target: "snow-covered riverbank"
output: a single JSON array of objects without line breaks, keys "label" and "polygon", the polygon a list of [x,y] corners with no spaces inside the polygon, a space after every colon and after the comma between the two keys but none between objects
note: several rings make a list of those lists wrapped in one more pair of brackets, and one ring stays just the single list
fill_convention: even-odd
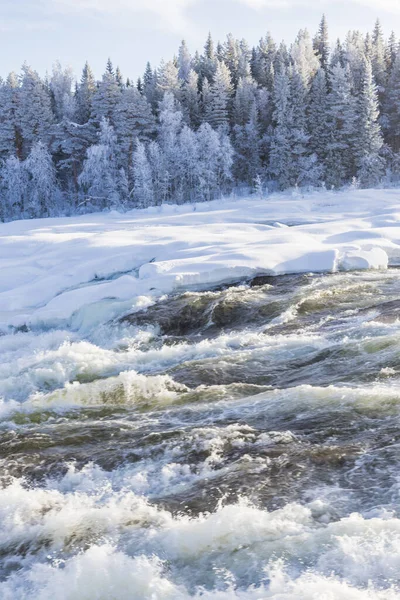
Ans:
[{"label": "snow-covered riverbank", "polygon": [[82,316],[87,306],[97,303],[101,321],[133,306],[146,304],[155,296],[196,286],[201,288],[260,274],[275,274],[371,268],[383,268],[400,263],[400,190],[351,190],[339,193],[323,192],[306,195],[278,194],[265,199],[228,200],[196,205],[166,206],[121,214],[116,212],[92,214],[77,217],[20,221],[0,225],[0,323],[2,327],[39,323],[54,324],[70,322],[73,315],[79,325],[86,319],[96,320],[96,310]]}]

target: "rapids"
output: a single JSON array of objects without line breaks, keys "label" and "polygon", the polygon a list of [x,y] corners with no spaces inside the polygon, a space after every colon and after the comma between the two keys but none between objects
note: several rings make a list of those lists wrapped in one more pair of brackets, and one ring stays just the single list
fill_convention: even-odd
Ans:
[{"label": "rapids", "polygon": [[0,334],[0,599],[9,600],[179,600],[199,598],[206,600],[345,600],[400,599],[400,277],[397,269],[320,275],[266,277],[206,291],[194,290],[152,302],[143,298],[133,313],[111,299],[85,309],[63,328],[23,327]]}]

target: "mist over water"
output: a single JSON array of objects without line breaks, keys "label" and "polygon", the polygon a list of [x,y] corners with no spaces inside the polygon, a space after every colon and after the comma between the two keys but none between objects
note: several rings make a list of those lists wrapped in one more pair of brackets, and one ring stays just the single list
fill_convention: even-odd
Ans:
[{"label": "mist over water", "polygon": [[76,600],[178,600],[192,598],[219,600],[400,599],[400,271],[390,271],[258,278],[240,285],[164,298],[142,310],[103,323],[100,316],[108,313],[101,304],[78,316],[63,330],[46,328],[8,332],[0,337],[0,595],[3,599]]}]

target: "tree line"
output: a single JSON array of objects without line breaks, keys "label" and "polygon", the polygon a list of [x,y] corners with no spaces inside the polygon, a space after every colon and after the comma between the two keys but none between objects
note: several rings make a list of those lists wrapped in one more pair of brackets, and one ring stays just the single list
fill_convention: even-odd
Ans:
[{"label": "tree line", "polygon": [[72,71],[56,63],[50,76],[43,79],[25,63],[20,74],[11,73],[0,84],[0,220],[76,213],[111,208],[122,209],[158,205],[168,201],[189,202],[214,199],[235,189],[255,190],[259,193],[296,187],[323,187],[336,189],[348,184],[370,187],[382,183],[397,183],[400,172],[400,49],[394,33],[386,40],[378,20],[371,34],[349,31],[344,41],[329,42],[327,20],[323,17],[316,35],[312,38],[307,30],[300,30],[292,45],[277,44],[269,32],[254,48],[228,34],[225,43],[215,43],[209,34],[202,53],[191,55],[184,40],[175,57],[154,69],[148,62],[144,74],[135,82],[125,78],[109,59],[101,80],[97,82],[88,63],[84,66],[80,81],[76,83]]}]

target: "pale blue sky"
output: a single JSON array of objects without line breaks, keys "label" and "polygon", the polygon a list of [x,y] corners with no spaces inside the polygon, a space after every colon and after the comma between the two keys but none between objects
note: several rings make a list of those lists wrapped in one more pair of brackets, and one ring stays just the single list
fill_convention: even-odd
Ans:
[{"label": "pale blue sky", "polygon": [[99,78],[109,55],[120,67],[124,75],[135,79],[143,72],[147,59],[157,66],[161,58],[169,59],[176,52],[181,39],[185,38],[191,51],[201,50],[209,30],[215,39],[223,40],[229,31],[237,37],[244,37],[254,45],[269,29],[277,40],[292,41],[299,29],[306,27],[314,34],[323,12],[327,15],[332,40],[345,34],[349,28],[368,31],[378,16],[387,35],[393,29],[400,35],[400,0],[0,0],[0,32],[1,38],[0,73],[3,77],[11,70],[18,70],[25,60],[42,74],[58,59],[64,65],[71,65],[78,77],[86,58]]}]

